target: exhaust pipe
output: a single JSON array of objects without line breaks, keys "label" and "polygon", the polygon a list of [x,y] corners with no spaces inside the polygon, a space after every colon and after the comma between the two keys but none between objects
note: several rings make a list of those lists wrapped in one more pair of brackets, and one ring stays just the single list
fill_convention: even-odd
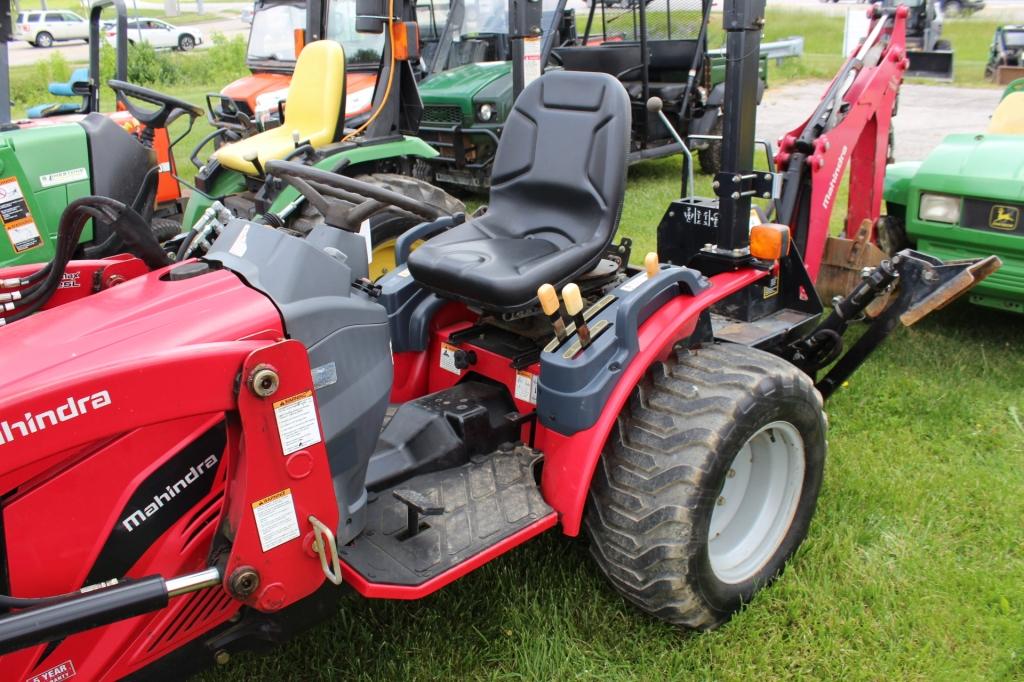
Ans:
[{"label": "exhaust pipe", "polygon": [[162,576],[150,576],[80,593],[57,603],[27,609],[0,617],[0,654],[5,654],[27,647],[58,640],[73,634],[164,608],[171,597],[215,586],[222,580],[218,568],[209,569],[165,580]]}]

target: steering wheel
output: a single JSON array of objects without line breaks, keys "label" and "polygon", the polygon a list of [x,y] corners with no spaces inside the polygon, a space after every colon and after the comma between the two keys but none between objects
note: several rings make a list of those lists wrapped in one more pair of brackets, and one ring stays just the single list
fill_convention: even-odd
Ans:
[{"label": "steering wheel", "polygon": [[[204,115],[203,109],[187,101],[146,88],[123,81],[113,79],[108,81],[108,85],[115,91],[119,100],[138,121],[148,128],[153,129],[164,128],[173,120],[183,113],[188,115],[194,119]],[[131,98],[157,106],[155,110],[140,107],[129,98]]]},{"label": "steering wheel", "polygon": [[353,232],[358,232],[363,221],[384,210],[394,208],[410,213],[428,222],[449,215],[444,210],[431,204],[343,175],[289,161],[271,160],[266,165],[267,174],[277,177],[296,188],[323,217],[328,225]]}]

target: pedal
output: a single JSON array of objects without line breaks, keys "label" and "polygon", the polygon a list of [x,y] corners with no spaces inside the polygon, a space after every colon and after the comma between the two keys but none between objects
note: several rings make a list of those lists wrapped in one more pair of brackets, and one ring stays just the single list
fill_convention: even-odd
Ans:
[{"label": "pedal", "polygon": [[434,504],[428,496],[413,490],[403,489],[392,491],[393,497],[407,507],[407,528],[402,540],[406,540],[415,536],[421,531],[420,522],[421,516],[436,516],[444,513],[446,508]]}]

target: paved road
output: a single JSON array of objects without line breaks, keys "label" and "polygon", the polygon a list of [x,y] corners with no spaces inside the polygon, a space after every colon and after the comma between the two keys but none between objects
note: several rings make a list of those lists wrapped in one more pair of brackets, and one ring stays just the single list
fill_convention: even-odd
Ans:
[{"label": "paved road", "polygon": [[[77,41],[66,43],[59,43],[54,47],[46,49],[40,48],[34,48],[27,43],[19,41],[10,43],[8,47],[9,51],[9,62],[11,66],[29,65],[43,59],[47,59],[52,52],[57,51],[61,52],[66,60],[72,63],[88,61],[88,45],[83,41]],[[208,47],[212,33],[222,33],[229,38],[237,35],[248,36],[249,26],[236,18],[199,23],[194,25],[203,33]],[[197,49],[202,49],[206,46],[201,46]]]},{"label": "paved road", "polygon": [[[982,131],[986,128],[990,116],[1000,99],[1001,91],[996,89],[955,88],[949,86],[906,84],[901,86],[898,113],[894,121],[896,144],[895,155],[896,161],[921,160],[949,133]],[[813,111],[828,86],[823,81],[768,88],[758,112],[758,137],[771,141],[775,145],[779,137],[802,123]],[[937,116],[937,112],[954,112],[955,116]]]}]

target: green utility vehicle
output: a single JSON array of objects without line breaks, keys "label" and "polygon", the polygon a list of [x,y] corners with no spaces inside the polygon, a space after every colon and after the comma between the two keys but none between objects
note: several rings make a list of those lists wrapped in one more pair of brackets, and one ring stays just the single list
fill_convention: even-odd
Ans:
[{"label": "green utility vehicle", "polygon": [[886,173],[884,193],[888,214],[879,221],[879,240],[887,252],[894,253],[908,244],[932,256],[948,260],[995,254],[1003,261],[1003,267],[968,293],[973,304],[1024,314],[1024,83],[1024,79],[1009,86],[994,113],[987,131],[979,134],[950,134],[922,161],[891,164]]},{"label": "green utility vehicle", "polygon": [[[544,0],[538,54],[526,55],[526,62],[534,64],[534,75],[551,68],[608,73],[618,78],[630,95],[633,119],[629,163],[681,153],[680,147],[658,119],[647,111],[646,102],[653,95],[661,98],[670,123],[698,154],[703,171],[717,174],[726,60],[723,55],[708,57],[706,30],[711,4],[709,0],[652,0],[615,9],[595,0],[580,14],[563,0]],[[514,100],[514,71],[522,66],[512,55],[510,36],[529,32],[529,25],[521,32],[510,29],[504,0],[453,0],[428,70],[430,74],[419,86],[425,109],[419,135],[440,153],[436,157],[417,162],[417,175],[438,184],[480,190],[487,188],[498,142]],[[767,58],[760,59],[759,100],[767,74]],[[585,26],[581,36],[577,31],[577,20]]]}]

